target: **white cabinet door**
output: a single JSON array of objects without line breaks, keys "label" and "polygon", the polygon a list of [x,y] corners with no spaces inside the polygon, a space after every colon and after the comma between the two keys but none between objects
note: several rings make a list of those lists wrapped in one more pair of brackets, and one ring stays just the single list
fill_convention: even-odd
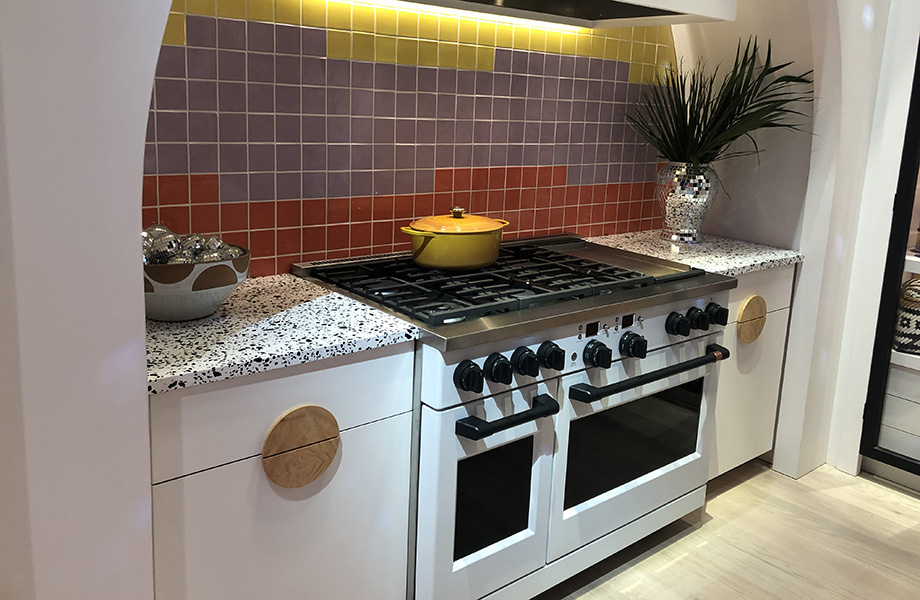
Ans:
[{"label": "white cabinet door", "polygon": [[404,599],[406,592],[411,412],[403,414],[341,432],[341,445],[332,465],[320,478],[304,488],[288,490],[272,485],[263,473],[258,456],[153,486],[153,503],[156,600],[306,600]]}]

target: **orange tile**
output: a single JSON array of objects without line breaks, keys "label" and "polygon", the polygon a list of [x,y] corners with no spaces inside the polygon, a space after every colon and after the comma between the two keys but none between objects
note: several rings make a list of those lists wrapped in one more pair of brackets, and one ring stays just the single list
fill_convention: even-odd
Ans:
[{"label": "orange tile", "polygon": [[276,274],[290,273],[293,263],[301,261],[300,254],[296,255],[282,256],[276,257]]},{"label": "orange tile", "polygon": [[[504,210],[505,196],[505,189],[495,189],[489,191],[487,206],[490,212],[500,212]],[[500,215],[494,218],[501,218]]]},{"label": "orange tile", "polygon": [[176,234],[186,234],[190,233],[190,213],[189,206],[165,206],[159,208],[159,219],[160,223],[168,227]]},{"label": "orange tile", "polygon": [[511,189],[520,188],[522,184],[523,167],[508,167],[506,173],[506,188]]},{"label": "orange tile", "polygon": [[435,173],[435,192],[442,192],[451,191],[453,183],[453,169],[438,169]]},{"label": "orange tile", "polygon": [[327,251],[331,253],[333,251],[345,249],[349,248],[349,233],[350,227],[346,224],[341,224],[339,225],[330,225],[327,229],[326,235],[327,239]]},{"label": "orange tile", "polygon": [[564,204],[567,206],[574,206],[578,204],[579,196],[579,186],[568,186],[565,188],[565,199]]},{"label": "orange tile", "polygon": [[239,246],[249,249],[249,231],[241,231],[237,232],[221,233],[221,238],[225,243]]},{"label": "orange tile", "polygon": [[591,205],[582,204],[578,208],[578,220],[577,218],[578,225],[587,225],[591,223]]},{"label": "orange tile", "polygon": [[452,205],[465,208],[470,212],[471,200],[472,196],[471,192],[467,191],[455,191],[452,195]]},{"label": "orange tile", "polygon": [[271,201],[263,202],[249,202],[249,227],[252,229],[266,229],[275,227],[275,202]]},{"label": "orange tile", "polygon": [[[372,205],[372,218],[374,221],[387,220],[394,218],[394,197],[390,196],[379,196],[373,198]],[[411,201],[409,203],[411,207]]]},{"label": "orange tile", "polygon": [[[449,192],[444,192],[442,193],[436,193],[434,199],[434,206],[433,215],[448,215],[453,204],[453,194]],[[473,212],[472,207],[469,212]]]},{"label": "orange tile", "polygon": [[537,167],[523,167],[522,172],[522,182],[521,184],[523,188],[532,188],[536,187],[537,183]]},{"label": "orange tile", "polygon": [[538,187],[550,187],[553,182],[553,167],[546,166],[538,167],[537,183]]},{"label": "orange tile", "polygon": [[493,167],[489,169],[489,189],[495,190],[498,189],[504,189],[506,185],[506,167]]},{"label": "orange tile", "polygon": [[554,166],[552,173],[552,186],[565,186],[567,182],[567,166]]},{"label": "orange tile", "polygon": [[326,255],[326,259],[332,259],[347,258],[350,254],[348,249],[341,249],[337,250],[327,250]]},{"label": "orange tile", "polygon": [[350,244],[352,248],[371,247],[371,240],[372,226],[371,222],[362,222],[360,223],[353,223],[350,227]]},{"label": "orange tile", "polygon": [[157,178],[155,175],[143,176],[142,197],[142,206],[145,207],[157,206]]},{"label": "orange tile", "polygon": [[454,170],[454,178],[453,189],[457,191],[466,191],[471,190],[472,174],[472,168],[459,168]]},{"label": "orange tile", "polygon": [[326,223],[326,199],[308,199],[303,201],[302,206],[302,222],[304,226],[317,225],[321,225]]},{"label": "orange tile", "polygon": [[489,188],[489,168],[472,168],[471,185],[471,190],[475,191],[478,190],[485,190]]},{"label": "orange tile", "polygon": [[297,200],[285,200],[277,202],[276,211],[277,227],[299,227],[302,223],[301,208],[301,201]]},{"label": "orange tile", "polygon": [[604,218],[604,204],[592,204],[591,207],[591,223],[599,223],[603,222]]},{"label": "orange tile", "polygon": [[191,231],[197,233],[214,232],[220,230],[220,208],[218,204],[203,204],[199,205],[192,205],[190,213],[191,223]]},{"label": "orange tile", "polygon": [[159,206],[189,204],[189,175],[163,175],[158,177],[158,194]]},{"label": "orange tile", "polygon": [[434,209],[434,194],[420,194],[415,196],[414,201],[414,216],[417,217],[432,216]]},{"label": "orange tile", "polygon": [[536,188],[536,208],[541,209],[549,208],[551,199],[551,187],[541,187]]},{"label": "orange tile", "polygon": [[248,212],[248,203],[244,202],[236,202],[234,203],[224,203],[220,204],[221,231],[240,231],[249,229]]},{"label": "orange tile", "polygon": [[550,209],[538,209],[535,211],[534,224],[534,229],[538,230],[542,229],[546,229],[549,227],[550,219]]},{"label": "orange tile", "polygon": [[279,255],[291,255],[295,254],[299,255],[301,251],[301,229],[299,228],[278,229],[276,233],[276,253]]},{"label": "orange tile", "polygon": [[556,228],[562,228],[564,225],[564,213],[565,209],[561,207],[559,208],[554,208],[549,211],[549,226]]},{"label": "orange tile", "polygon": [[355,197],[350,200],[351,209],[350,222],[362,222],[371,220],[372,208],[372,197]]},{"label": "orange tile", "polygon": [[394,212],[393,217],[398,219],[405,218],[410,218],[413,216],[414,204],[414,195],[400,195],[395,197],[394,202]]},{"label": "orange tile", "polygon": [[[394,238],[394,221],[374,221],[372,224],[372,241],[374,245],[392,245]],[[400,231],[400,235],[403,235]]]},{"label": "orange tile", "polygon": [[306,253],[301,255],[301,261],[313,261],[322,260],[326,258],[326,254],[324,250],[322,251]]},{"label": "orange tile", "polygon": [[304,253],[317,252],[324,252],[326,248],[326,226],[315,226],[313,227],[306,227],[302,228],[302,249]]},{"label": "orange tile", "polygon": [[195,174],[190,176],[191,203],[202,203],[209,204],[219,202],[219,176],[216,174]]},{"label": "orange tile", "polygon": [[533,209],[536,205],[536,189],[532,188],[526,188],[521,190],[520,207],[522,209]]},{"label": "orange tile", "polygon": [[276,266],[274,258],[253,258],[250,262],[250,277],[260,277],[264,276],[275,275]]},{"label": "orange tile", "polygon": [[563,213],[563,226],[567,228],[577,225],[578,206],[565,206]]},{"label": "orange tile", "polygon": [[641,218],[641,202],[630,202],[628,206],[629,206],[629,220],[635,220]]},{"label": "orange tile", "polygon": [[327,206],[326,223],[346,223],[349,221],[350,209],[350,198],[332,198],[327,200]]},{"label": "orange tile", "polygon": [[158,223],[158,209],[154,207],[155,208],[142,208],[142,228],[146,228],[154,224]]},{"label": "orange tile", "polygon": [[505,211],[512,211],[520,208],[521,198],[521,190],[518,188],[508,188],[505,193]]},{"label": "orange tile", "polygon": [[488,209],[488,191],[484,190],[479,190],[471,192],[469,211],[474,214],[480,214],[486,212]]},{"label": "orange tile", "polygon": [[551,190],[551,203],[550,203],[552,207],[561,207],[565,205],[565,201],[566,187],[552,187]]},{"label": "orange tile", "polygon": [[250,231],[250,249],[253,257],[261,258],[275,255],[275,230]]}]

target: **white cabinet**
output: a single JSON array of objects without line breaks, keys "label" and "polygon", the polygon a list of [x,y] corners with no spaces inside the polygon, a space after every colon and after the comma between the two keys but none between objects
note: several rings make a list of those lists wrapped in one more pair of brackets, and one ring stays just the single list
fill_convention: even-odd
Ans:
[{"label": "white cabinet", "polygon": [[[718,390],[715,405],[714,435],[711,447],[709,474],[710,479],[738,466],[772,449],[789,317],[792,287],[795,266],[790,266],[760,271],[738,276],[739,286],[730,292],[729,307],[729,323],[725,330],[724,345],[731,351],[731,358],[721,363]],[[752,295],[761,295],[765,300],[767,308],[766,323],[759,338],[748,344],[737,341],[738,311]]]},{"label": "white cabinet", "polygon": [[[253,598],[347,600],[358,598],[405,598],[407,575],[413,348],[410,343],[167,393],[150,397],[152,454],[155,587],[157,600],[248,600]],[[321,405],[334,415],[340,427],[340,446],[329,468],[315,481],[299,489],[284,489],[269,482],[261,467],[261,443],[276,419],[292,408],[306,404]]]}]

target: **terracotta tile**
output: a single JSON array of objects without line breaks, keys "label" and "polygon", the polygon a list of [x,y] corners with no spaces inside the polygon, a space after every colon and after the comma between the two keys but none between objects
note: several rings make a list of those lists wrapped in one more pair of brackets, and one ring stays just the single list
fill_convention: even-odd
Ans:
[{"label": "terracotta tile", "polygon": [[305,226],[326,224],[326,199],[309,199],[302,202],[302,222]]},{"label": "terracotta tile", "polygon": [[371,251],[375,255],[393,252],[393,244],[387,245],[378,245],[372,246]]},{"label": "terracotta tile", "polygon": [[506,188],[511,189],[519,188],[522,186],[523,168],[521,167],[508,167],[506,171]]},{"label": "terracotta tile", "polygon": [[599,236],[603,234],[604,227],[603,224],[591,224],[589,231],[590,231],[589,235],[593,237],[594,236]]},{"label": "terracotta tile", "polygon": [[[372,224],[372,243],[375,245],[392,245],[394,238],[394,230],[395,226],[393,221],[374,221]],[[401,231],[399,235],[403,235]]]},{"label": "terracotta tile", "polygon": [[614,233],[618,234],[627,232],[628,228],[628,223],[623,221],[616,223],[615,229]]},{"label": "terracotta tile", "polygon": [[551,199],[551,187],[541,187],[536,188],[536,208],[540,209],[549,208]]},{"label": "terracotta tile", "polygon": [[472,193],[468,191],[455,191],[452,195],[452,207],[456,206],[464,208],[470,211]]},{"label": "terracotta tile", "polygon": [[578,208],[577,206],[565,206],[563,213],[563,226],[567,228],[575,226],[577,224]]},{"label": "terracotta tile", "polygon": [[505,198],[505,189],[495,189],[489,191],[487,206],[489,211],[495,211],[500,212],[504,210]]},{"label": "terracotta tile", "polygon": [[190,213],[189,206],[164,206],[159,208],[159,217],[160,223],[170,228],[174,233],[181,234],[186,234],[190,233]]},{"label": "terracotta tile", "polygon": [[549,227],[555,227],[560,228],[564,226],[564,213],[565,209],[560,207],[549,210]]},{"label": "terracotta tile", "polygon": [[372,216],[372,198],[368,196],[351,198],[350,203],[351,210],[350,219],[351,222],[359,222],[370,221]]},{"label": "terracotta tile", "polygon": [[190,218],[191,231],[197,233],[220,231],[220,208],[218,204],[203,204],[201,205],[191,205]]},{"label": "terracotta tile", "polygon": [[651,219],[653,216],[654,210],[654,202],[645,200],[641,204],[641,217],[644,219]]},{"label": "terracotta tile", "polygon": [[488,190],[479,190],[471,192],[471,196],[469,206],[469,212],[473,214],[482,214],[488,210]]},{"label": "terracotta tile", "polygon": [[155,175],[143,176],[142,199],[142,207],[148,207],[157,206],[157,178]]},{"label": "terracotta tile", "polygon": [[220,237],[225,243],[239,246],[249,249],[249,231],[241,231],[237,232],[221,233]]},{"label": "terracotta tile", "polygon": [[154,207],[155,208],[142,208],[142,228],[146,228],[150,226],[159,222],[158,209]]},{"label": "terracotta tile", "polygon": [[411,250],[411,242],[404,242],[402,243],[398,243],[394,244],[394,251],[406,251]]},{"label": "terracotta tile", "polygon": [[269,201],[263,201],[261,202],[253,202],[249,203],[249,227],[252,229],[266,229],[275,227],[275,202]]},{"label": "terracotta tile", "polygon": [[579,195],[579,204],[582,205],[591,204],[593,201],[593,196],[594,190],[593,186],[583,185],[585,186],[580,186]]},{"label": "terracotta tile", "polygon": [[290,273],[293,263],[301,261],[300,254],[295,255],[281,256],[276,258],[276,274],[281,274]]},{"label": "terracotta tile", "polygon": [[454,170],[454,178],[453,189],[456,191],[467,191],[471,189],[472,175],[472,168],[459,168]]},{"label": "terracotta tile", "polygon": [[525,210],[528,209],[533,209],[536,205],[536,189],[532,188],[526,188],[521,191],[521,197],[520,208]]},{"label": "terracotta tile", "polygon": [[324,250],[323,251],[306,253],[302,254],[300,258],[301,261],[312,261],[323,260],[326,258],[326,254]]},{"label": "terracotta tile", "polygon": [[556,166],[552,168],[552,186],[565,186],[567,183],[567,166]]},{"label": "terracotta tile", "polygon": [[276,211],[277,227],[295,227],[300,226],[302,222],[301,209],[301,200],[286,200],[277,202]]},{"label": "terracotta tile", "polygon": [[276,253],[279,255],[285,255],[300,254],[301,250],[301,230],[298,226],[297,228],[278,229],[276,232]]},{"label": "terracotta tile", "polygon": [[597,184],[593,186],[593,193],[592,195],[594,203],[603,203],[606,199],[606,184]]},{"label": "terracotta tile", "polygon": [[250,231],[250,247],[253,257],[266,257],[275,255],[275,230]]},{"label": "terracotta tile", "polygon": [[[449,192],[445,192],[443,193],[436,193],[434,196],[434,206],[432,215],[444,215],[449,214],[450,209],[453,205],[453,194]],[[474,212],[473,208],[469,207],[469,212]]]},{"label": "terracotta tile", "polygon": [[604,218],[604,204],[592,204],[591,207],[591,223],[599,223],[603,222]]},{"label": "terracotta tile", "polygon": [[628,221],[629,217],[629,202],[621,202],[617,204],[616,215],[616,220],[619,222],[623,222]]},{"label": "terracotta tile", "polygon": [[349,249],[341,249],[339,250],[328,250],[326,253],[326,259],[334,259],[345,258],[349,257]]},{"label": "terracotta tile", "polygon": [[537,183],[537,167],[523,167],[522,172],[522,182],[521,184],[523,188],[532,188],[536,187]]},{"label": "terracotta tile", "polygon": [[413,216],[414,206],[414,195],[397,195],[394,200],[394,210],[393,217],[398,219],[405,218],[410,218]]},{"label": "terracotta tile", "polygon": [[392,219],[394,214],[394,197],[390,196],[379,196],[372,199],[372,210],[371,215],[373,220],[375,221]]},{"label": "terracotta tile", "polygon": [[534,222],[534,227],[536,230],[545,229],[549,227],[550,221],[550,209],[538,209],[535,211]]},{"label": "terracotta tile", "polygon": [[540,187],[550,187],[553,182],[553,167],[545,166],[538,168],[537,181],[537,185]]},{"label": "terracotta tile", "polygon": [[369,247],[371,246],[372,232],[372,226],[371,222],[363,222],[359,223],[353,223],[350,227],[350,244],[352,248],[367,247],[369,253]]},{"label": "terracotta tile", "polygon": [[346,224],[339,225],[330,225],[327,229],[326,235],[327,239],[327,251],[329,251],[331,257],[331,251],[346,249],[349,247],[349,239],[350,227]]},{"label": "terracotta tile", "polygon": [[495,190],[498,189],[504,189],[506,186],[506,167],[493,167],[489,169],[489,189]]},{"label": "terracotta tile", "polygon": [[646,182],[643,185],[642,199],[649,199],[654,198],[655,182]]},{"label": "terracotta tile", "polygon": [[327,201],[327,208],[326,223],[346,223],[349,221],[350,207],[350,198],[332,198]]},{"label": "terracotta tile", "polygon": [[326,248],[326,226],[315,226],[313,227],[306,227],[302,228],[302,249],[304,253],[317,252],[324,252]]},{"label": "terracotta tile", "polygon": [[579,186],[568,186],[564,188],[565,192],[564,206],[574,206],[578,204],[579,200]]},{"label": "terracotta tile", "polygon": [[414,201],[414,216],[417,217],[432,216],[434,209],[434,194],[420,194],[415,196]]},{"label": "terracotta tile", "polygon": [[609,202],[604,205],[604,222],[612,222],[616,220],[617,204],[615,203]]},{"label": "terracotta tile", "polygon": [[189,204],[189,175],[162,175],[157,178],[158,196],[159,206]]},{"label": "terracotta tile", "polygon": [[489,168],[473,168],[471,176],[471,185],[470,189],[474,191],[481,190],[487,190],[489,187]]},{"label": "terracotta tile", "polygon": [[636,220],[641,218],[641,209],[642,203],[637,201],[635,202],[629,202],[629,220]]},{"label": "terracotta tile", "polygon": [[591,223],[591,205],[580,205],[578,208],[578,216],[577,223],[580,227],[580,225],[587,225]]},{"label": "terracotta tile", "polygon": [[533,210],[523,210],[520,212],[519,223],[519,229],[522,234],[529,232],[533,230],[534,220],[535,215]]},{"label": "terracotta tile", "polygon": [[277,274],[275,273],[276,266],[274,258],[253,258],[250,262],[250,277],[260,277]]},{"label": "terracotta tile", "polygon": [[248,212],[248,203],[244,202],[239,202],[235,203],[223,203],[220,205],[221,227],[221,231],[240,231],[249,229]]},{"label": "terracotta tile", "polygon": [[506,211],[510,211],[519,210],[521,203],[521,190],[517,188],[508,188],[505,193],[505,197],[504,206]]},{"label": "terracotta tile", "polygon": [[219,176],[216,174],[205,174],[199,175],[190,175],[191,203],[195,203],[210,204],[219,202]]},{"label": "terracotta tile", "polygon": [[435,172],[435,192],[444,192],[452,190],[453,182],[453,169],[437,169]]}]

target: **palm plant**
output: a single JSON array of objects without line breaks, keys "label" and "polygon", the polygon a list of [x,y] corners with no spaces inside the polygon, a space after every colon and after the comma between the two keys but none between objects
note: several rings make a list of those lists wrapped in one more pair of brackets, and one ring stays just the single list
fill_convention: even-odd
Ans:
[{"label": "palm plant", "polygon": [[[770,42],[762,66],[758,66],[759,50],[756,38],[751,38],[743,48],[740,39],[733,66],[717,86],[718,68],[710,74],[705,73],[701,62],[690,73],[677,68],[667,70],[643,94],[634,115],[626,115],[627,122],[668,161],[690,163],[693,171],[698,171],[700,166],[724,158],[755,154],[761,151],[750,132],[761,128],[781,128],[800,130],[800,125],[785,119],[793,115],[804,116],[792,106],[798,102],[812,100],[811,89],[801,87],[812,84],[812,70],[797,76],[778,73],[793,63],[772,64]],[[740,137],[747,137],[753,143],[753,149],[728,152],[728,148]]]}]

